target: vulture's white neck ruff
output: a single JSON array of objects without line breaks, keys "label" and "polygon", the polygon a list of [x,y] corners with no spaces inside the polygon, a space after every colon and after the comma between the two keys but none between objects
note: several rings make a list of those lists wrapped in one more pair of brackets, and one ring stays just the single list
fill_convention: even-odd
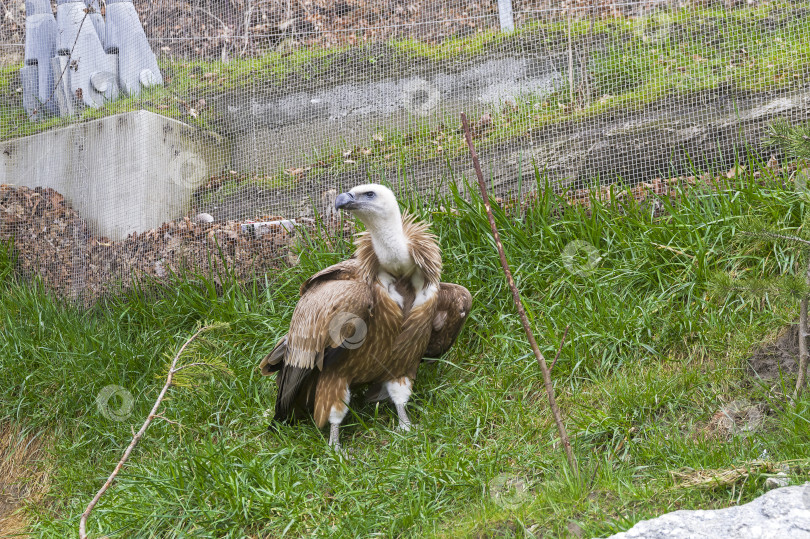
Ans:
[{"label": "vulture's white neck ruff", "polygon": [[373,247],[380,265],[380,269],[394,277],[399,277],[413,273],[415,264],[411,256],[408,242],[403,230],[401,214],[398,210],[395,215],[383,217],[376,216],[365,223],[370,234]]}]

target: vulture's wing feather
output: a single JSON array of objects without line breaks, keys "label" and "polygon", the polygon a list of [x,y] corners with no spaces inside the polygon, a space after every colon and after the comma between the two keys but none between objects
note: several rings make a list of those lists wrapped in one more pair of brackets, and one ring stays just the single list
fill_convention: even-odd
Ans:
[{"label": "vulture's wing feather", "polygon": [[275,405],[275,411],[273,420],[277,422],[288,422],[294,418],[295,413],[296,402],[300,400],[300,394],[309,390],[314,384],[310,383],[310,378],[315,374],[313,370],[284,365],[277,377],[278,393]]},{"label": "vulture's wing feather", "polygon": [[300,393],[315,390],[311,380],[326,363],[338,360],[346,354],[355,340],[364,338],[373,302],[372,289],[367,283],[349,280],[325,280],[315,283],[305,291],[294,310],[288,335],[281,341],[263,364],[271,372],[271,358],[278,357],[276,350],[284,346],[281,371],[277,379],[279,391],[276,402],[275,419],[281,421],[289,419]]},{"label": "vulture's wing feather", "polygon": [[436,311],[432,324],[432,333],[424,357],[429,358],[439,358],[451,348],[459,334],[469,314],[472,304],[472,296],[466,288],[460,285],[442,282],[440,285]]},{"label": "vulture's wing feather", "polygon": [[[311,288],[316,284],[332,280],[348,280],[356,278],[359,266],[357,260],[353,258],[328,267],[320,271],[311,277],[300,286],[300,295],[303,296]],[[261,374],[268,376],[280,370],[287,352],[287,345],[288,335],[284,335],[277,343],[273,350],[261,360],[259,367]]]},{"label": "vulture's wing feather", "polygon": [[288,336],[284,335],[277,343],[273,350],[261,360],[259,367],[261,374],[266,376],[278,371],[282,368],[282,363],[287,351],[287,342]]},{"label": "vulture's wing feather", "polygon": [[303,296],[311,287],[320,282],[335,280],[356,280],[360,270],[360,264],[356,258],[351,258],[323,269],[305,281],[300,288],[300,295]]},{"label": "vulture's wing feather", "polygon": [[364,332],[369,320],[373,299],[371,287],[366,283],[348,280],[330,280],[319,283],[309,288],[300,299],[294,310],[287,339],[284,364],[309,369],[316,367],[321,370],[327,348],[338,348],[346,338],[359,337],[356,332]]}]

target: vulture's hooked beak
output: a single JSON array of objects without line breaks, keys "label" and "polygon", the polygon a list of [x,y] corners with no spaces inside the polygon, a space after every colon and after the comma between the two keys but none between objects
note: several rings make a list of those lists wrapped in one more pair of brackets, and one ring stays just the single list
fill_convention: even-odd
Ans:
[{"label": "vulture's hooked beak", "polygon": [[342,209],[347,210],[352,210],[358,208],[358,203],[355,198],[353,194],[349,192],[345,192],[338,195],[335,200],[335,208],[338,210]]}]

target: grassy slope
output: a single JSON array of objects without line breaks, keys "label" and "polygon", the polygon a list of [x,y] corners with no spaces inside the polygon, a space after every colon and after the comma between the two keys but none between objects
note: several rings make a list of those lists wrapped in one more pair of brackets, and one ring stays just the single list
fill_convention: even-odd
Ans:
[{"label": "grassy slope", "polygon": [[[184,361],[217,359],[233,373],[206,373],[172,389],[161,414],[175,423],[156,420],[115,484],[92,515],[90,529],[114,537],[147,535],[208,537],[279,536],[465,536],[564,535],[568,521],[578,522],[589,536],[605,535],[667,510],[743,503],[762,493],[762,478],[705,491],[676,489],[668,471],[684,467],[713,469],[740,465],[764,454],[778,461],[808,456],[807,395],[794,410],[772,410],[761,433],[720,442],[695,436],[722,404],[738,398],[763,401],[774,398],[747,377],[743,362],[749,348],[795,317],[794,305],[776,298],[764,305],[735,298],[712,300],[706,294],[706,275],[719,268],[761,274],[800,267],[793,251],[765,245],[746,253],[730,243],[739,218],[753,214],[791,230],[803,226],[808,204],[780,180],[761,187],[754,183],[718,193],[694,191],[661,220],[651,220],[649,209],[630,204],[623,214],[597,204],[590,214],[576,207],[551,218],[560,201],[548,194],[514,222],[498,212],[504,242],[543,350],[551,357],[567,324],[572,331],[553,375],[585,481],[572,480],[557,447],[538,368],[527,347],[498,266],[480,200],[444,202],[461,206],[460,213],[433,212],[408,204],[431,221],[444,249],[445,280],[463,283],[474,293],[475,306],[461,340],[443,362],[421,369],[411,410],[420,429],[405,436],[395,433],[392,409],[356,403],[342,437],[354,460],[342,459],[326,448],[325,436],[309,423],[272,433],[265,431],[276,385],[256,374],[256,363],[287,327],[300,282],[316,270],[349,254],[351,245],[340,241],[332,251],[314,237],[299,266],[271,276],[261,287],[228,286],[218,295],[208,280],[180,280],[157,302],[134,295],[85,312],[58,303],[36,287],[19,283],[4,270],[0,288],[0,370],[0,419],[47,433],[54,445],[51,457],[57,466],[47,505],[29,507],[35,533],[48,537],[75,537],[79,514],[112,468],[155,399],[171,355],[200,321],[227,322],[230,328],[213,332]],[[560,253],[571,240],[586,240],[598,248],[603,260],[591,276],[570,275],[565,269]],[[135,398],[132,416],[119,423],[101,416],[94,399],[110,383],[126,388]],[[531,494],[504,504],[492,500],[488,485],[506,477],[523,477]]]},{"label": "grassy slope", "polygon": [[[549,124],[646,104],[667,95],[688,93],[715,88],[733,87],[735,92],[773,90],[805,86],[810,75],[810,18],[796,13],[793,5],[778,2],[762,6],[730,11],[711,9],[678,10],[655,17],[630,20],[578,21],[571,26],[577,49],[577,66],[581,50],[591,51],[586,63],[591,82],[587,90],[578,91],[577,104],[571,107],[567,83],[550,97],[519,96],[517,109],[492,110],[493,123],[481,137],[481,143],[507,141]],[[408,40],[390,42],[384,47],[363,47],[269,52],[258,58],[234,59],[227,63],[203,60],[163,60],[166,87],[153,89],[136,98],[122,99],[102,109],[85,111],[83,120],[143,108],[213,131],[224,130],[222,106],[213,104],[217,96],[228,95],[234,103],[243,91],[283,92],[290,86],[306,88],[321,80],[324,84],[401,76],[403,67],[417,62],[425,72],[442,71],[450,64],[466,61],[493,51],[512,54],[525,50],[541,53],[566,53],[567,27],[564,23],[532,23],[511,35],[491,32],[432,45]],[[321,171],[337,172],[364,166],[389,164],[393,154],[406,161],[465,152],[462,137],[455,133],[457,117],[453,116],[439,130],[416,117],[406,129],[386,132],[384,144],[369,139],[366,152],[354,152],[349,164],[343,156],[347,148],[333,148],[287,164],[292,169],[319,163]],[[2,93],[14,92],[7,82],[16,72],[11,67],[0,73],[0,141],[67,124],[68,120],[56,118],[40,123],[27,122],[19,97],[2,100]],[[281,178],[263,178],[272,187],[292,180],[280,171],[264,171]],[[606,50],[587,44],[591,41],[608,43]],[[201,108],[198,99],[205,98],[207,105]]]}]

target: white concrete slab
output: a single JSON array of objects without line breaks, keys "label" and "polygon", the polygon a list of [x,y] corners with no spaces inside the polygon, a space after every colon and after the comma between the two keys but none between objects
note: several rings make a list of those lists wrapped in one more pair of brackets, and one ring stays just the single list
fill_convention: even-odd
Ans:
[{"label": "white concrete slab", "polygon": [[211,176],[217,174],[224,168],[229,156],[228,145],[212,134],[202,132],[184,123],[146,111],[133,111],[0,143],[0,184],[53,188],[62,194],[87,221],[95,233],[119,241],[134,232],[143,232],[183,215],[189,210],[193,192]]}]

